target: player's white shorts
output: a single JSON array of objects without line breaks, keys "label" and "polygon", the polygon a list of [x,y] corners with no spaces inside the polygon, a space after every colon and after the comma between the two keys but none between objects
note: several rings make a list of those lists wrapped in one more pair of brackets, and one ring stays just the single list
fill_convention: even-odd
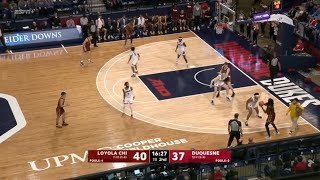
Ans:
[{"label": "player's white shorts", "polygon": [[248,108],[257,108],[258,107],[258,103],[254,104],[250,103],[248,104]]},{"label": "player's white shorts", "polygon": [[137,61],[136,63],[132,63],[131,65],[132,67],[137,65],[138,63]]},{"label": "player's white shorts", "polygon": [[185,50],[181,49],[178,49],[177,54],[180,55],[185,55]]},{"label": "player's white shorts", "polygon": [[125,98],[124,100],[124,104],[133,104],[133,98]]}]

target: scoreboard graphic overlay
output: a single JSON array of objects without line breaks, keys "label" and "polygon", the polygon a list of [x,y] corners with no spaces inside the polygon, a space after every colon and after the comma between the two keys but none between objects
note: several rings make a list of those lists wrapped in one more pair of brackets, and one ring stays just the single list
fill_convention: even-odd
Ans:
[{"label": "scoreboard graphic overlay", "polygon": [[231,150],[88,150],[88,162],[91,163],[127,162],[138,163],[227,163],[231,162]]}]

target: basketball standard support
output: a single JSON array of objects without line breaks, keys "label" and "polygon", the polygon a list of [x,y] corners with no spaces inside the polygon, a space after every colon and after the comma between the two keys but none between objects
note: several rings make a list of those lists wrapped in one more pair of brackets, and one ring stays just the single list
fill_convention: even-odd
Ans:
[{"label": "basketball standard support", "polygon": [[226,23],[229,25],[227,26],[229,30],[233,31],[234,22],[236,21],[236,12],[229,7],[225,4],[221,3],[218,3],[217,7],[216,5],[216,11],[218,14],[218,21],[221,22]]}]

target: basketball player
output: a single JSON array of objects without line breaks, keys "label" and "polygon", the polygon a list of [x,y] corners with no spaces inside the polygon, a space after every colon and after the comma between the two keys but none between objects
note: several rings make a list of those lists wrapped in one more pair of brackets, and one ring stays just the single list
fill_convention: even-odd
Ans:
[{"label": "basketball player", "polygon": [[175,52],[177,52],[177,55],[176,64],[178,64],[178,60],[180,57],[182,55],[188,67],[188,61],[186,57],[185,51],[186,45],[184,41],[183,42],[182,37],[179,37],[178,40]]},{"label": "basketball player", "polygon": [[173,7],[172,12],[171,10],[172,22],[172,30],[173,32],[177,31],[177,29],[179,18],[179,13],[180,15],[178,8],[179,7],[175,4]]},{"label": "basketball player", "polygon": [[255,93],[254,96],[249,98],[246,103],[246,109],[249,111],[245,122],[245,125],[248,126],[248,121],[252,113],[253,109],[255,110],[258,117],[261,118],[262,118],[259,114],[258,103],[260,99],[260,97],[259,93]]},{"label": "basketball player", "polygon": [[224,82],[222,78],[223,76],[223,74],[219,74],[218,76],[211,80],[210,84],[210,88],[212,88],[214,85],[214,95],[213,93],[211,104],[214,105],[214,99],[216,96],[218,89],[219,88],[223,87],[226,91],[227,99],[230,100],[232,99],[229,96],[229,88]]},{"label": "basketball player", "polygon": [[92,39],[92,35],[90,33],[87,38],[84,40],[83,45],[83,56],[82,56],[84,59],[84,60],[82,60],[80,60],[80,64],[83,68],[84,64],[85,66],[84,61],[85,59],[89,64],[90,63],[92,63],[91,58],[91,51],[90,51],[91,49],[90,48]]},{"label": "basketball player", "polygon": [[124,102],[123,109],[123,116],[125,113],[125,109],[127,105],[128,105],[131,112],[131,118],[133,118],[133,112],[132,107],[133,101],[135,98],[134,94],[133,93],[133,89],[129,84],[128,82],[125,82],[124,86],[125,86],[123,90],[123,104]]},{"label": "basketball player", "polygon": [[134,33],[134,29],[133,24],[134,23],[130,22],[125,26],[125,42],[124,47],[126,47],[128,38],[130,39],[131,47],[132,45]]},{"label": "basketball player", "polygon": [[138,74],[137,64],[140,59],[140,54],[135,51],[135,47],[131,47],[131,53],[130,57],[128,61],[128,64],[131,60],[131,67],[133,74],[131,77],[135,77],[136,75],[137,74]]},{"label": "basketball player", "polygon": [[[268,115],[265,126],[266,128],[267,134],[266,139],[270,139],[271,138],[269,128],[269,124],[270,124],[274,127],[276,135],[277,134],[281,134],[278,131],[278,130],[275,124],[274,125],[274,121],[276,116],[274,109],[274,103],[273,99],[269,98],[267,103],[266,103],[262,106],[261,107],[264,112]],[[267,106],[265,110],[263,106]]]},{"label": "basketball player", "polygon": [[[68,105],[65,105],[66,92],[61,92],[61,96],[58,101],[57,107],[56,108],[56,116],[57,114],[56,121],[56,127],[59,128],[63,128],[61,127],[63,126],[67,126],[68,125],[65,121],[65,112],[64,107]],[[60,125],[59,124],[60,116],[62,119],[62,126],[58,126]]]},{"label": "basketball player", "polygon": [[145,36],[149,35],[149,33],[152,29],[151,17],[146,13],[144,17],[145,21],[145,30],[144,34]]},{"label": "basketball player", "polygon": [[[220,71],[220,74],[224,74],[223,81],[224,79],[225,85],[226,83],[229,88],[230,90],[231,88],[232,93],[231,97],[234,97],[235,95],[231,82],[231,78],[230,73],[229,63],[225,62]],[[221,96],[220,95],[221,88],[220,88],[217,94],[217,97]]]},{"label": "basketball player", "polygon": [[159,28],[160,34],[167,33],[167,18],[166,14],[161,15],[163,16],[159,16],[160,19],[159,24]]},{"label": "basketball player", "polygon": [[181,10],[180,14],[179,15],[179,23],[180,31],[185,31],[186,27],[186,13],[185,15],[184,10]]},{"label": "basketball player", "polygon": [[155,32],[156,30],[159,35],[160,33],[159,24],[160,20],[160,16],[158,15],[156,15],[152,17],[152,27],[151,34],[154,35],[155,35]]}]

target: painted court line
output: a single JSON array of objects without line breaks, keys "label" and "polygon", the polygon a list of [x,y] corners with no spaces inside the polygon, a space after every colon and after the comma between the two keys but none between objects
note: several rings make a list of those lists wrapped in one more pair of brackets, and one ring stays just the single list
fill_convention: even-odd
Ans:
[{"label": "painted court line", "polygon": [[[241,72],[255,83],[260,86],[260,87],[266,91],[267,91],[263,86],[258,83],[248,75],[245,73],[230,61],[226,58],[223,56],[225,60],[231,64]],[[197,37],[204,43],[212,49],[217,53],[219,53],[219,52],[206,42],[195,33],[193,31],[189,31],[192,33]],[[306,120],[302,117],[300,118],[308,123],[308,124],[319,132],[320,132],[320,130],[312,125],[311,123]],[[282,103],[285,107],[289,107],[285,104],[280,100],[274,96],[274,95],[270,93],[272,97],[276,99]]]},{"label": "painted court line", "polygon": [[[226,132],[225,128],[198,128],[190,126],[183,125],[179,125],[167,122],[161,121],[157,119],[150,117],[144,115],[135,111],[134,111],[136,115],[158,122],[159,122],[164,124],[155,124],[151,122],[144,119],[137,118],[137,119],[150,124],[156,125],[162,127],[178,130],[191,132],[206,133],[211,133],[209,132],[203,132],[200,130],[204,130],[211,131],[213,134],[212,130],[218,130],[225,132],[221,134],[226,134]],[[100,70],[97,77],[96,81],[100,95],[113,107],[121,112],[121,108],[117,107],[106,98],[99,87],[98,82],[104,69],[108,65],[110,61],[108,61]],[[104,90],[108,93],[110,98],[119,105],[122,106],[123,104],[118,101],[112,96],[111,95],[107,87],[106,80],[108,73],[112,67],[114,65],[119,61],[122,59],[120,57],[120,60],[116,60],[118,61],[112,63],[112,64],[107,70],[104,75],[103,82],[104,86]],[[249,133],[260,132],[265,129],[262,127],[255,131],[255,130],[248,132]],[[288,124],[290,123],[285,123],[279,127],[283,128],[283,126],[287,127],[287,124],[290,125]],[[190,128],[194,130],[192,130],[184,129],[186,128]],[[145,46],[152,46],[149,44],[147,45],[142,45]],[[176,127],[169,126],[168,128],[168,125],[173,125]],[[117,57],[123,54],[123,53],[120,54],[116,56]],[[126,56],[125,54],[122,58]],[[254,82],[258,85],[255,81],[252,82]],[[240,71],[240,72],[244,73],[241,71]],[[253,80],[250,78],[249,78],[249,79]],[[167,42],[169,41],[164,41]],[[182,97],[185,98],[187,97]]]}]

